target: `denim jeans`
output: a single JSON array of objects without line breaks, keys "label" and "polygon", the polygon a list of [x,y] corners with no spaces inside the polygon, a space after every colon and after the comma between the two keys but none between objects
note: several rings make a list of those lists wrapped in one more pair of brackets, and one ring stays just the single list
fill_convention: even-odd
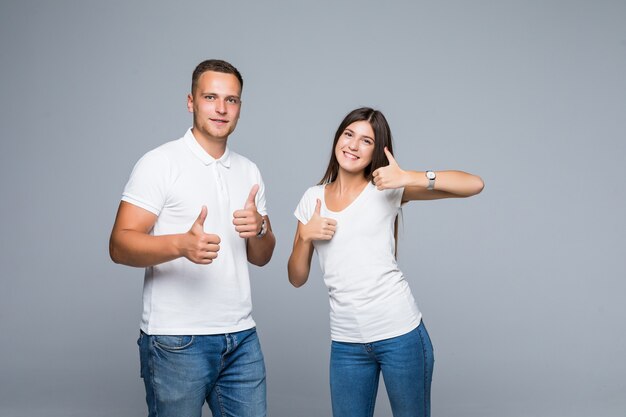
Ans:
[{"label": "denim jeans", "polygon": [[266,385],[264,360],[255,328],[244,331],[217,335],[174,336],[150,335],[141,332],[138,342],[141,362],[141,375],[144,380],[149,417],[201,417],[203,403],[207,402],[214,417],[266,417]]},{"label": "denim jeans", "polygon": [[369,417],[373,416],[379,381],[379,377],[381,370],[394,417],[430,417],[430,391],[434,361],[432,345],[425,326],[422,322],[417,328],[401,336],[370,343],[350,343],[333,341],[331,346],[330,379],[333,417]]}]

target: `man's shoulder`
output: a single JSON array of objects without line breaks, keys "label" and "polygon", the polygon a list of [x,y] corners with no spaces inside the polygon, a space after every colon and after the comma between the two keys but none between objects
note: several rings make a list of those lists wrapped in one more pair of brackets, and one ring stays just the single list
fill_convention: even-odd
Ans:
[{"label": "man's shoulder", "polygon": [[185,148],[184,138],[177,138],[179,139],[172,140],[164,143],[158,146],[150,151],[148,152],[154,152],[168,154],[174,154],[178,153]]},{"label": "man's shoulder", "polygon": [[172,140],[164,143],[150,150],[143,155],[142,159],[150,158],[151,159],[156,159],[166,161],[170,161],[175,160],[184,153],[185,147],[184,141],[182,137],[178,139]]}]

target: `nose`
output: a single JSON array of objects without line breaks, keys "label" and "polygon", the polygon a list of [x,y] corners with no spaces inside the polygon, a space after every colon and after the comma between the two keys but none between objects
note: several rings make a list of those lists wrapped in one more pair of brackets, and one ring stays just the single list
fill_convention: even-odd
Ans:
[{"label": "nose", "polygon": [[215,111],[220,114],[226,114],[227,110],[227,108],[226,104],[224,100],[218,99],[215,104]]},{"label": "nose", "polygon": [[352,137],[348,144],[349,149],[354,151],[358,150],[359,140],[356,136],[354,137]]}]

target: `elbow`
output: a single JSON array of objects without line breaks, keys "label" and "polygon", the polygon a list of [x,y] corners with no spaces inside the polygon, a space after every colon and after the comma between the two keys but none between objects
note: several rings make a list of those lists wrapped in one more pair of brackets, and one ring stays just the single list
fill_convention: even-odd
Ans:
[{"label": "elbow", "polygon": [[481,193],[484,188],[484,183],[481,177],[477,176],[472,176],[471,180],[467,184],[467,188],[466,192],[461,196],[464,197],[469,197],[477,195],[477,194]]},{"label": "elbow", "polygon": [[271,257],[272,256],[269,257],[256,259],[252,258],[249,259],[249,262],[254,265],[258,267],[261,267],[266,265],[270,261]]},{"label": "elbow", "polygon": [[295,280],[297,279],[292,279],[292,277],[289,277],[289,281],[292,285],[293,287],[298,288],[302,287],[305,283],[307,281]]},{"label": "elbow", "polygon": [[288,264],[288,279],[292,286],[296,288],[303,286],[306,282],[308,278],[308,273],[304,273],[297,271],[293,269],[290,261]]},{"label": "elbow", "polygon": [[474,183],[475,182],[474,186],[473,193],[472,195],[476,195],[482,192],[484,188],[484,182],[481,177],[477,176],[476,175]]},{"label": "elbow", "polygon": [[113,241],[112,237],[109,242],[109,255],[111,259],[114,263],[118,264],[122,263],[119,255],[119,251],[116,250],[116,247]]},{"label": "elbow", "polygon": [[289,281],[293,287],[298,288],[302,286],[307,281],[305,280],[298,279],[290,274],[289,275]]}]

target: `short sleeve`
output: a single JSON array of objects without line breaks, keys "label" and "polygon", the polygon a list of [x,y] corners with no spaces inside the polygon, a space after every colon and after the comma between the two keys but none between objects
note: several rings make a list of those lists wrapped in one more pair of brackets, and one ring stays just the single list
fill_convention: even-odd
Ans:
[{"label": "short sleeve", "polygon": [[167,197],[167,191],[169,187],[171,166],[169,159],[161,152],[154,150],[145,154],[136,164],[124,189],[122,200],[149,211],[158,216],[165,204]]},{"label": "short sleeve", "polygon": [[265,187],[260,171],[256,167],[256,174],[257,176],[256,183],[259,184],[259,189],[256,195],[255,202],[257,209],[258,213],[262,216],[266,216],[268,214],[266,204]]},{"label": "short sleeve", "polygon": [[404,193],[404,187],[399,188],[383,190],[386,194],[387,201],[391,204],[392,207],[396,208],[400,208],[402,204],[402,197]]},{"label": "short sleeve", "polygon": [[301,223],[306,224],[310,219],[315,209],[315,197],[314,195],[315,187],[311,187],[305,192],[297,206],[294,212],[294,215]]}]

